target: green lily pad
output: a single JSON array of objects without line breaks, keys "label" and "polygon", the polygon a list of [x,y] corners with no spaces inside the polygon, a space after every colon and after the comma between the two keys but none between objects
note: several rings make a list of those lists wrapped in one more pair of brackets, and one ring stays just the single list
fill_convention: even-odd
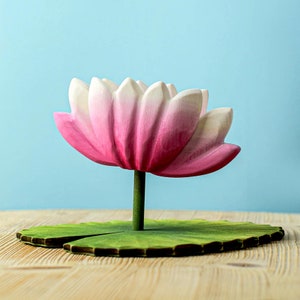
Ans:
[{"label": "green lily pad", "polygon": [[87,237],[94,236],[104,235],[105,234],[122,232],[131,230],[131,222],[125,221],[111,221],[103,223],[94,222],[75,224],[63,224],[48,226],[41,226],[33,227],[29,229],[25,229],[17,233],[17,238],[26,243],[31,245],[36,246],[51,248],[62,248],[65,243]]},{"label": "green lily pad", "polygon": [[73,253],[86,254],[97,256],[140,256],[145,257],[168,256],[179,256],[196,255],[242,249],[259,245],[282,239],[284,235],[284,230],[280,227],[275,227],[268,225],[262,225],[246,222],[212,221],[198,219],[196,220],[145,220],[145,230],[141,231],[131,231],[132,222],[128,221],[115,221],[100,223],[95,222],[76,224],[67,224],[51,226],[44,226],[34,227],[20,231],[17,236],[21,241],[35,246],[50,247],[62,247],[66,250]]}]

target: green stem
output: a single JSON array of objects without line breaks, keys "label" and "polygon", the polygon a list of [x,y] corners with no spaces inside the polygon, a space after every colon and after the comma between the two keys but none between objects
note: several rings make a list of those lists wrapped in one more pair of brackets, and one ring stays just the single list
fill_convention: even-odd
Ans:
[{"label": "green stem", "polygon": [[133,230],[136,231],[143,230],[144,228],[144,220],[145,198],[145,183],[146,173],[144,172],[139,171],[135,170],[134,173],[134,180],[133,201]]}]

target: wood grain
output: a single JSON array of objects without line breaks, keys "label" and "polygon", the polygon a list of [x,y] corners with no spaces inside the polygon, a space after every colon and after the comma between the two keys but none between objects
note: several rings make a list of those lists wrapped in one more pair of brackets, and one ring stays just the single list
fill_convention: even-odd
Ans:
[{"label": "wood grain", "polygon": [[283,299],[300,299],[300,242],[300,214],[221,212],[183,211],[146,211],[146,218],[163,219],[169,218],[182,219],[204,218],[210,220],[218,220],[225,219],[233,221],[247,221],[278,226],[282,226],[286,234],[283,240],[256,248],[210,255],[172,258],[133,258],[95,257],[80,255],[71,255],[60,249],[50,249],[38,248],[26,245],[18,241],[15,236],[16,231],[33,226],[96,221],[107,221],[115,219],[124,220],[131,220],[131,211],[109,210],[51,210],[47,211],[0,211],[0,299],[146,299]]}]

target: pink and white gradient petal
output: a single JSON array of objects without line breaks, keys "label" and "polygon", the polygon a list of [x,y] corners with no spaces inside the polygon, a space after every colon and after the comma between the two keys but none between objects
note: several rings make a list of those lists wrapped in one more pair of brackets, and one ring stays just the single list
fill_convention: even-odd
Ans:
[{"label": "pink and white gradient petal", "polygon": [[197,156],[193,159],[184,163],[180,164],[175,164],[171,163],[169,166],[164,169],[157,172],[152,173],[159,176],[172,177],[186,177],[203,175],[214,172],[222,168],[232,161],[240,151],[240,147],[236,145],[230,144],[223,144],[211,149],[200,156]]},{"label": "pink and white gradient petal", "polygon": [[82,154],[92,160],[98,163],[106,165],[112,165],[116,166],[117,165],[107,160],[107,157],[102,155],[95,146],[86,136],[80,129],[77,121],[72,114],[58,112],[54,113],[54,117],[56,125],[58,129],[66,141],[74,148]]},{"label": "pink and white gradient petal", "polygon": [[[209,112],[200,118],[197,128],[189,142],[186,145],[182,151],[165,169],[161,168],[153,171],[153,173],[159,173],[162,171],[164,172],[169,169],[178,170],[182,168],[185,170],[187,168],[184,166],[188,166],[192,175],[195,171],[192,166],[194,165],[198,167],[201,173],[201,160],[200,158],[204,157],[216,149],[224,143],[224,140],[230,128],[232,120],[232,109],[228,108],[220,108]],[[228,148],[234,150],[231,146]],[[226,156],[226,153],[221,152]]]},{"label": "pink and white gradient petal", "polygon": [[133,79],[127,78],[122,83],[114,95],[114,99],[113,108],[114,113],[113,134],[116,147],[120,160],[122,167],[128,169],[135,169],[135,153],[136,137],[136,133],[138,110],[139,101],[143,94],[142,90],[139,86]]},{"label": "pink and white gradient petal", "polygon": [[231,108],[219,108],[211,111],[207,113],[199,119],[196,130],[194,132],[192,137],[189,141],[185,146],[183,150],[176,158],[172,163],[178,164],[185,163],[185,161],[193,159],[191,157],[200,156],[205,152],[218,145],[223,144],[225,138],[231,126],[233,113]]},{"label": "pink and white gradient petal", "polygon": [[89,97],[88,101],[89,105],[90,117],[93,130],[95,137],[95,142],[98,146],[98,148],[103,156],[106,157],[109,162],[116,165],[120,165],[120,160],[117,152],[113,137],[113,124],[114,120],[113,111],[113,97],[110,89],[106,82],[102,80],[97,78],[93,78],[90,85]]},{"label": "pink and white gradient petal", "polygon": [[163,112],[153,141],[152,154],[149,158],[148,167],[149,173],[158,168],[161,168],[169,164],[182,150],[191,138],[198,124],[202,103],[202,95],[200,90],[187,90],[177,94],[175,97],[168,101]]},{"label": "pink and white gradient petal", "polygon": [[136,120],[137,124],[136,131],[135,156],[135,165],[138,170],[148,170],[150,166],[149,163],[149,158],[155,155],[153,152],[153,145],[157,138],[157,133],[159,129],[161,118],[168,100],[170,96],[168,90],[163,82],[158,82],[151,85],[146,91],[141,100],[139,104],[139,112]]},{"label": "pink and white gradient petal", "polygon": [[85,83],[77,78],[73,78],[70,84],[69,91],[69,100],[71,111],[72,116],[76,119],[78,128],[90,139],[94,139],[94,134],[91,126],[89,112],[88,102],[89,86]]}]

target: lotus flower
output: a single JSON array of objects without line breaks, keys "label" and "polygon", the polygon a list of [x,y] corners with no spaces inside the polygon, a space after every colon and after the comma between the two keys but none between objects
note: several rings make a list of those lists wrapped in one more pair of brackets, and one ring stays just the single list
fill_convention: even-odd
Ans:
[{"label": "lotus flower", "polygon": [[172,177],[183,177],[201,175],[216,171],[230,162],[240,152],[240,146],[224,143],[224,139],[231,125],[232,119],[232,108],[220,108],[207,112],[208,90],[192,89],[183,91],[178,93],[173,85],[160,82],[155,83],[148,87],[142,82],[126,78],[119,87],[110,80],[93,78],[89,86],[78,79],[73,79],[70,84],[69,95],[71,113],[65,113],[59,112],[54,114],[56,124],[60,132],[67,142],[82,154],[97,163],[150,173],[161,176]]}]

